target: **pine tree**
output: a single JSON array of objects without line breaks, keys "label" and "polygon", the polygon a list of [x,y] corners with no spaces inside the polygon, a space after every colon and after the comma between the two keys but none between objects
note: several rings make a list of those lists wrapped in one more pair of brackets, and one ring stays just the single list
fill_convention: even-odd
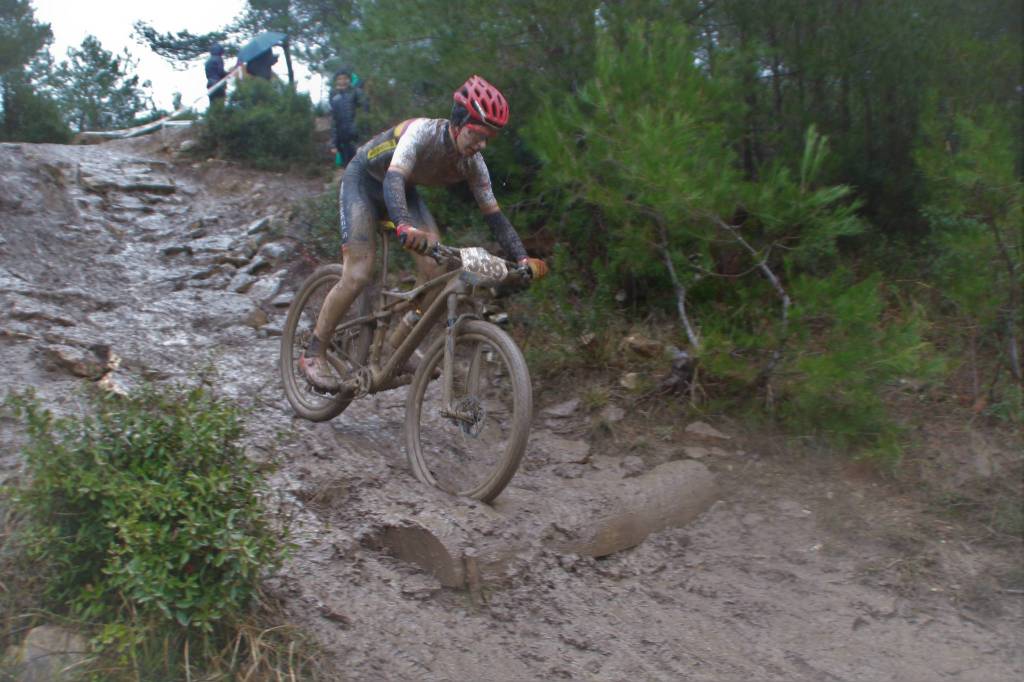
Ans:
[{"label": "pine tree", "polygon": [[143,82],[133,73],[135,62],[126,50],[118,56],[104,49],[98,39],[87,35],[79,48],[68,49],[68,60],[61,63],[53,74],[52,83],[75,130],[109,130],[131,125],[138,116],[154,108],[145,91],[151,86],[148,81]]},{"label": "pine tree", "polygon": [[49,25],[37,22],[29,0],[0,0],[0,108],[0,140],[39,142],[64,142],[70,137],[56,101],[38,86],[50,65],[46,48],[53,39]]}]

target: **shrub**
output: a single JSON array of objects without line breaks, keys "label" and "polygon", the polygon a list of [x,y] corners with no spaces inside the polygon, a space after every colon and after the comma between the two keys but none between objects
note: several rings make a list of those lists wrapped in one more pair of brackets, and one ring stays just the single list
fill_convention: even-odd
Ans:
[{"label": "shrub", "polygon": [[338,260],[340,252],[340,239],[338,193],[336,187],[328,191],[296,203],[294,221],[304,232],[303,239],[320,259],[330,261]]},{"label": "shrub", "polygon": [[925,321],[915,310],[898,317],[887,309],[881,277],[875,275],[857,283],[850,272],[841,270],[826,278],[799,277],[793,285],[797,303],[794,316],[795,333],[801,337],[779,373],[779,412],[789,431],[822,434],[834,445],[857,450],[862,454],[886,462],[895,462],[901,454],[902,435],[884,400],[885,389],[901,378],[927,376],[940,370],[941,362],[924,339]]},{"label": "shrub", "polygon": [[5,111],[0,112],[0,141],[20,141],[34,143],[68,143],[72,138],[71,130],[63,119],[58,102],[44,93],[39,93],[27,82],[15,81],[10,87],[4,102]]},{"label": "shrub", "polygon": [[915,156],[924,177],[929,200],[922,212],[930,227],[928,277],[941,304],[940,309],[949,323],[944,331],[952,351],[965,358],[974,377],[973,396],[976,406],[988,404],[990,414],[1024,424],[1023,357],[1024,340],[1024,193],[1020,171],[1019,127],[1014,116],[993,107],[980,107],[970,115],[943,113],[936,102],[924,117],[924,134]]},{"label": "shrub", "polygon": [[543,288],[530,294],[547,329],[577,336],[586,328],[602,331],[601,312],[617,307],[611,296],[628,304],[623,310],[643,314],[679,314],[690,354],[702,364],[700,395],[763,407],[790,432],[819,436],[839,447],[894,457],[899,449],[899,433],[883,402],[885,384],[894,378],[924,370],[926,349],[918,315],[891,316],[880,278],[844,270],[840,244],[865,230],[851,186],[819,184],[827,153],[827,140],[809,126],[802,157],[788,164],[784,158],[759,167],[756,178],[746,173],[735,140],[744,134],[730,99],[742,91],[741,84],[728,77],[710,78],[683,29],[637,25],[621,44],[599,40],[593,80],[583,85],[574,99],[554,99],[526,130],[544,163],[539,183],[563,205],[557,235],[575,245],[570,257],[560,258],[551,280],[576,277],[589,283],[585,294],[564,313],[545,304]]},{"label": "shrub", "polygon": [[282,82],[251,78],[242,81],[223,106],[214,106],[208,113],[206,126],[202,138],[204,146],[228,158],[244,161],[258,168],[273,169],[311,161],[315,156],[313,107],[308,95],[299,93]]},{"label": "shrub", "polygon": [[23,451],[30,482],[14,494],[15,503],[26,519],[18,537],[29,558],[45,569],[45,595],[53,610],[114,627],[145,628],[151,625],[211,633],[215,625],[241,612],[255,596],[260,574],[280,561],[282,544],[265,519],[262,502],[266,487],[254,464],[247,459],[237,441],[242,432],[237,409],[197,387],[179,394],[146,388],[126,398],[99,395],[92,399],[92,413],[82,417],[56,417],[29,396],[10,396],[6,403],[27,425],[28,439]]}]

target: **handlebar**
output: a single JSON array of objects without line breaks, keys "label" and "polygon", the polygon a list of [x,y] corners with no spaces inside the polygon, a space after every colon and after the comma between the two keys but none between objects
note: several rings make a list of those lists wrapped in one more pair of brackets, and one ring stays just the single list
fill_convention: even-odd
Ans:
[{"label": "handlebar", "polygon": [[[439,242],[426,254],[431,257],[439,264],[448,266],[452,268],[460,267],[462,263],[461,258],[461,249],[444,245]],[[519,263],[494,256],[505,263],[508,267],[511,275],[514,273],[521,273],[526,277],[532,279],[532,271],[528,265]]]},{"label": "handlebar", "polygon": [[[528,265],[521,264],[503,259],[499,259],[507,265],[507,273],[497,288],[498,295],[508,294],[527,287],[531,283],[533,274]],[[436,242],[424,255],[432,258],[440,265],[450,271],[462,267],[462,250]],[[405,245],[405,234],[399,234],[398,238],[401,244]]]}]

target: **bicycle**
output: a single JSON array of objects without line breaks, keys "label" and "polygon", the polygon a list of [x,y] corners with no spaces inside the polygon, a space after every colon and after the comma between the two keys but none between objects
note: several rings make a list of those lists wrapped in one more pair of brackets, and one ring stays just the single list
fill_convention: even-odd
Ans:
[{"label": "bicycle", "polygon": [[[501,493],[516,472],[527,445],[532,417],[532,388],[525,358],[513,339],[497,325],[484,319],[484,303],[529,285],[529,271],[476,247],[459,249],[437,244],[430,254],[447,272],[408,291],[388,289],[389,241],[386,234],[395,228],[389,221],[381,221],[382,260],[375,285],[367,287],[341,319],[327,345],[327,359],[343,379],[343,389],[334,395],[315,390],[302,376],[298,361],[312,334],[323,299],[342,275],[343,264],[319,266],[302,284],[289,309],[282,334],[280,369],[287,399],[299,417],[322,422],[339,415],[356,398],[409,384],[404,429],[407,458],[416,479],[451,493],[490,502]],[[429,344],[414,372],[407,371],[406,363],[442,319],[446,322],[443,332]]]}]

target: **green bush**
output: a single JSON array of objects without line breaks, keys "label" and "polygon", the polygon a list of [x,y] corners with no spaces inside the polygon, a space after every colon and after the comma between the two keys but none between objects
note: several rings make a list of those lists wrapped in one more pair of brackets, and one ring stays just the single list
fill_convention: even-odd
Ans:
[{"label": "green bush", "polygon": [[914,154],[925,180],[929,200],[922,212],[929,225],[927,278],[934,287],[937,308],[946,321],[944,342],[970,366],[969,373],[984,378],[988,395],[981,395],[982,385],[975,385],[973,400],[984,399],[991,415],[1024,424],[1024,391],[1021,386],[1021,353],[1024,346],[1024,197],[1024,182],[1020,176],[1019,126],[1011,115],[993,107],[979,107],[969,115],[944,113],[936,102],[924,117],[922,141]]},{"label": "green bush", "polygon": [[332,262],[340,258],[340,239],[338,193],[336,187],[328,191],[296,203],[294,221],[304,232],[303,239],[320,259]]},{"label": "green bush", "polygon": [[894,386],[899,379],[932,376],[941,368],[941,362],[925,339],[926,323],[917,310],[895,315],[888,308],[881,278],[876,275],[858,282],[850,272],[841,270],[822,279],[803,275],[794,282],[795,306],[793,324],[797,340],[779,372],[778,393],[778,413],[790,432],[820,434],[834,445],[859,451],[863,455],[892,463],[900,457],[904,438],[884,399],[886,387]]},{"label": "green bush", "polygon": [[0,141],[16,141],[36,143],[68,143],[73,135],[62,115],[58,102],[46,94],[37,92],[32,85],[26,82],[17,81],[10,85],[8,95],[3,103],[5,108],[0,114]]},{"label": "green bush", "polygon": [[[880,453],[892,457],[898,450],[898,432],[883,402],[887,381],[923,370],[925,350],[919,316],[893,317],[887,308],[881,279],[844,270],[841,243],[866,229],[852,187],[818,183],[826,158],[827,140],[809,125],[801,158],[789,162],[783,157],[747,173],[738,140],[743,138],[741,81],[719,73],[713,79],[699,62],[685,28],[637,24],[620,43],[599,39],[593,78],[579,89],[576,99],[554,99],[528,127],[527,134],[544,163],[539,185],[561,205],[557,235],[575,247],[558,264],[566,276],[586,282],[586,293],[568,313],[540,314],[550,328],[576,335],[586,326],[602,330],[599,311],[620,309],[640,315],[677,315],[684,307],[688,329],[681,320],[679,338],[701,365],[699,395],[757,407],[791,432],[817,436],[858,453]],[[532,298],[543,303],[543,290]]]},{"label": "green bush", "polygon": [[242,433],[238,409],[197,387],[180,394],[146,388],[126,398],[100,395],[92,399],[92,413],[82,417],[56,417],[29,396],[10,396],[6,403],[27,425],[28,441],[22,450],[31,482],[15,492],[15,503],[26,518],[18,537],[29,558],[46,573],[45,596],[53,610],[113,627],[108,636],[125,624],[137,628],[169,626],[210,633],[216,624],[241,612],[255,596],[260,575],[281,560],[282,543],[265,518],[262,499],[267,490],[259,473],[237,442]]},{"label": "green bush", "polygon": [[202,140],[205,147],[227,158],[246,162],[258,168],[277,169],[312,161],[315,155],[313,106],[308,95],[297,93],[294,89],[279,81],[270,81],[259,78],[251,78],[242,81],[232,93],[225,104],[212,107],[208,113]]}]

